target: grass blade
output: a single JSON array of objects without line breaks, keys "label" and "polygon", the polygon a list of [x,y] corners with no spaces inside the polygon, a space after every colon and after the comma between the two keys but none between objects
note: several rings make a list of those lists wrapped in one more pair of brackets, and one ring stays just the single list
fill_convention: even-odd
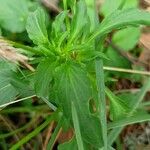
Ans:
[{"label": "grass blade", "polygon": [[81,134],[80,129],[78,117],[76,109],[73,102],[72,103],[72,115],[74,127],[76,135],[75,134],[76,138],[78,147],[78,149],[83,150],[84,150],[84,144],[83,143]]},{"label": "grass blade", "polygon": [[108,129],[113,129],[114,128],[121,127],[131,124],[133,124],[141,122],[149,121],[150,119],[150,115],[148,114],[143,114],[145,115],[141,114],[140,115],[139,114],[129,117],[121,119],[117,121],[115,121],[111,123],[108,124]]},{"label": "grass blade", "polygon": [[105,93],[105,89],[104,76],[103,65],[103,61],[101,60],[96,60],[95,64],[96,74],[96,78],[98,93],[99,104],[100,112],[100,117],[102,129],[102,132],[104,144],[104,149],[107,150],[107,127],[106,108]]},{"label": "grass blade", "polygon": [[19,149],[22,145],[26,143],[40,132],[53,120],[53,115],[51,115],[51,116],[47,118],[45,122],[43,123],[33,131],[23,138],[17,143],[13,145],[10,149],[10,150],[14,150]]}]

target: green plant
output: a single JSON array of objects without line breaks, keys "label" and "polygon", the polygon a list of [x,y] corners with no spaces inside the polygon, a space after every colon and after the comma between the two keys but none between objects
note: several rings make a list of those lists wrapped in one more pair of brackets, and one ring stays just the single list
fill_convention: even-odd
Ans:
[{"label": "green plant", "polygon": [[[67,0],[63,0],[63,5],[64,9],[49,26],[47,14],[43,8],[39,7],[32,13],[28,14],[27,8],[28,4],[24,4],[26,10],[24,15],[28,16],[25,24],[14,23],[20,26],[19,27],[10,24],[5,17],[7,13],[0,17],[1,27],[14,32],[20,32],[25,30],[24,25],[26,26],[26,30],[30,39],[32,40],[35,46],[31,47],[9,41],[7,42],[17,48],[22,48],[22,53],[26,53],[29,58],[32,58],[31,63],[36,67],[36,71],[33,73],[30,71],[24,69],[20,70],[17,65],[3,61],[0,64],[4,63],[0,72],[0,77],[2,82],[0,86],[0,96],[3,101],[0,101],[1,107],[7,105],[18,96],[27,99],[35,96],[44,101],[50,108],[53,112],[51,115],[46,117],[46,121],[25,137],[16,144],[15,144],[9,149],[13,150],[17,149],[24,144],[43,129],[51,122],[54,120],[58,123],[48,144],[46,149],[52,149],[56,138],[60,130],[67,130],[74,127],[75,135],[69,142],[58,146],[58,150],[68,149],[68,150],[73,148],[81,150],[96,149],[105,149],[103,150],[113,149],[111,146],[121,130],[122,127],[133,123],[150,120],[150,115],[145,112],[139,113],[136,112],[145,94],[150,88],[150,80],[144,85],[141,91],[137,95],[137,97],[128,102],[118,97],[105,86],[103,66],[103,62],[110,61],[111,63],[111,60],[104,51],[104,42],[109,33],[115,30],[130,27],[119,31],[114,35],[113,40],[119,47],[125,47],[124,41],[117,41],[118,36],[127,36],[123,33],[131,32],[135,33],[131,45],[128,45],[125,49],[129,50],[133,48],[137,42],[137,38],[134,38],[139,36],[139,28],[135,27],[141,25],[150,25],[150,13],[135,8],[123,9],[123,0],[113,8],[111,12],[106,11],[107,13],[105,18],[100,23],[97,15],[94,2],[88,1],[89,0],[72,1],[74,5],[70,7]],[[106,107],[105,92],[110,101],[110,115],[108,116]],[[7,6],[8,1],[0,0]],[[107,115],[112,121],[107,122]],[[105,6],[106,10],[109,7]],[[70,8],[71,12],[68,11]],[[21,2],[26,2],[25,0]],[[13,19],[17,21],[14,17]]]}]

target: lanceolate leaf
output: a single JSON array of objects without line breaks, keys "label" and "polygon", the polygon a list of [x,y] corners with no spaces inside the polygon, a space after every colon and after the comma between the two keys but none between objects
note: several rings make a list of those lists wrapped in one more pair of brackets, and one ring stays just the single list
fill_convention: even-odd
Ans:
[{"label": "lanceolate leaf", "polygon": [[113,13],[104,19],[99,27],[96,31],[92,36],[91,38],[93,39],[95,37],[99,35],[102,36],[112,31],[112,30],[124,27],[131,25],[138,25],[142,24],[146,25],[150,25],[150,13],[148,12],[143,11],[138,9],[129,9],[125,10],[118,10]]},{"label": "lanceolate leaf", "polygon": [[75,107],[73,101],[71,105],[72,105],[72,115],[73,123],[76,135],[76,139],[78,147],[78,149],[83,150],[84,150],[84,146],[81,134],[79,120],[76,108]]},{"label": "lanceolate leaf", "polygon": [[65,31],[65,26],[64,21],[67,15],[67,11],[64,11],[60,13],[55,19],[55,20],[52,25],[52,31],[56,37],[61,34],[63,34],[61,33]]},{"label": "lanceolate leaf", "polygon": [[138,114],[134,114],[134,115],[129,117],[125,117],[111,123],[109,123],[108,128],[109,129],[111,129],[121,127],[132,124],[136,123],[145,122],[150,120],[150,115],[145,113],[141,113],[141,115],[139,112]]},{"label": "lanceolate leaf", "polygon": [[35,12],[30,14],[27,20],[27,22],[26,29],[30,38],[34,43],[38,45],[41,44],[46,44],[48,42],[48,38],[46,26],[46,15],[43,9],[42,8],[38,8]]},{"label": "lanceolate leaf", "polygon": [[71,39],[73,40],[81,31],[86,24],[87,20],[87,16],[86,5],[84,1],[80,1],[77,3],[76,10],[74,17],[73,16],[71,27],[72,27],[71,30]]},{"label": "lanceolate leaf", "polygon": [[[98,118],[91,115],[90,114],[88,105],[92,90],[90,87],[90,82],[88,78],[87,73],[82,67],[74,63],[66,63],[61,66],[57,71],[55,77],[55,89],[58,90],[57,93],[59,99],[63,109],[64,115],[68,118],[66,119],[71,119],[71,103],[73,102],[78,114],[80,124],[81,134],[84,140],[89,143],[96,147],[100,147],[102,146],[101,129],[100,122]],[[86,127],[85,129],[85,125],[87,125]]]}]

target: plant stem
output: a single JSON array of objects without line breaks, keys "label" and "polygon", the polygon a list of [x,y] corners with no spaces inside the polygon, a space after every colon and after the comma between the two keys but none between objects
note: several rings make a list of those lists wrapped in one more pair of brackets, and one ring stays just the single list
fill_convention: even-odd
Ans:
[{"label": "plant stem", "polygon": [[0,108],[2,108],[15,103],[29,99],[35,97],[37,95],[33,95],[31,96],[30,96],[23,98],[10,102],[0,105]]},{"label": "plant stem", "polygon": [[12,41],[6,40],[10,45],[11,43],[14,47],[19,48],[21,48],[30,52],[37,54],[41,54],[41,52],[29,46],[23,45],[23,44]]},{"label": "plant stem", "polygon": [[47,109],[48,112],[49,108],[46,106],[48,105],[42,105],[40,106],[36,106],[30,107],[32,106],[26,107],[14,107],[6,109],[1,110],[1,114],[17,113],[30,113],[34,111],[35,112],[43,110],[44,113]]},{"label": "plant stem", "polygon": [[55,111],[57,110],[57,107],[55,106],[49,101],[45,98],[43,97],[40,98],[49,106],[49,108]]},{"label": "plant stem", "polygon": [[150,72],[146,71],[134,70],[129,69],[119,68],[114,67],[104,66],[103,69],[105,70],[112,71],[121,72],[128,73],[137,74],[146,75],[150,76]]}]

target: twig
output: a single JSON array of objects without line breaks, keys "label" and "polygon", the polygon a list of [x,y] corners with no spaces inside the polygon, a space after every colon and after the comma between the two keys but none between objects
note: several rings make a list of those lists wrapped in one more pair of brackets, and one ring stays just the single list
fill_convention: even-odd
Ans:
[{"label": "twig", "polygon": [[50,125],[48,129],[48,130],[45,141],[43,146],[43,150],[46,150],[47,145],[51,136],[53,127],[54,125],[54,120]]},{"label": "twig", "polygon": [[134,88],[136,89],[126,89],[118,90],[114,91],[115,94],[128,93],[136,93],[140,91],[140,89],[136,88],[138,89]]},{"label": "twig", "polygon": [[[9,119],[5,117],[5,118],[1,115],[0,114],[0,118],[5,124],[10,131],[14,131],[16,128],[12,122],[11,123],[11,119],[10,121]],[[19,133],[18,134],[14,133],[14,137],[17,142],[20,140],[18,135]],[[23,146],[21,149],[24,150],[25,150]]]},{"label": "twig", "polygon": [[134,74],[138,74],[150,76],[150,72],[146,71],[142,71],[129,69],[119,68],[114,67],[104,66],[103,69],[105,70],[112,71],[121,72]]},{"label": "twig", "polygon": [[54,146],[61,133],[62,132],[62,128],[61,127],[53,143],[52,148]]},{"label": "twig", "polygon": [[1,109],[2,108],[12,104],[22,101],[35,97],[37,96],[35,95],[34,95],[20,99],[10,102],[0,105],[0,111]]}]

